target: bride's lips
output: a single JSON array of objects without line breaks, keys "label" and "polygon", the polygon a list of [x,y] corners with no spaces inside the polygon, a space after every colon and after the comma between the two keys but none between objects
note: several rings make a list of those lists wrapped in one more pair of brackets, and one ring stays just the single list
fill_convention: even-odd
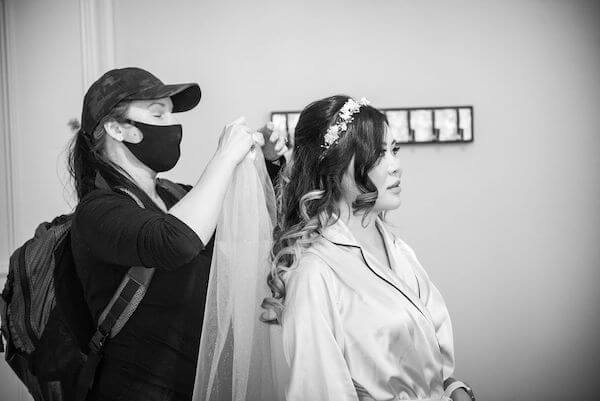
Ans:
[{"label": "bride's lips", "polygon": [[400,184],[400,179],[393,184],[387,187],[387,189],[397,193],[401,191]]}]

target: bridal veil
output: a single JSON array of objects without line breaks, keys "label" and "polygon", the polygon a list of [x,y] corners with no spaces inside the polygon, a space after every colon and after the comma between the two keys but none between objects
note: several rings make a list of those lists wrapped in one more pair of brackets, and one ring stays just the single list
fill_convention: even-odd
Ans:
[{"label": "bridal veil", "polygon": [[283,399],[282,379],[277,377],[285,367],[281,349],[279,327],[263,323],[259,320],[262,310],[260,304],[269,291],[266,280],[269,269],[269,257],[272,241],[272,231],[276,215],[275,195],[259,148],[253,158],[248,157],[238,165],[225,198],[217,226],[199,352],[193,401],[274,401]]}]

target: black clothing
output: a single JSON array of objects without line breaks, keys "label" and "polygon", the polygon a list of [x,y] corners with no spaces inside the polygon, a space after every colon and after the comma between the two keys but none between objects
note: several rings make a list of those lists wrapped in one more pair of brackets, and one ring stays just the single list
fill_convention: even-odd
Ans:
[{"label": "black clothing", "polygon": [[[76,209],[71,230],[72,251],[78,275],[82,283],[88,306],[96,322],[129,268],[137,264],[157,269],[145,296],[135,312],[117,336],[107,342],[89,399],[94,400],[190,400],[192,396],[213,246],[213,238],[206,244],[183,222],[161,210],[142,192],[139,197],[147,208],[141,209],[131,197],[123,193],[106,189],[96,189],[83,198]],[[157,192],[169,209],[177,201],[167,192],[157,185]],[[280,169],[271,167],[268,172],[273,177]]]},{"label": "black clothing", "polygon": [[[204,247],[200,239],[189,227],[172,215],[163,212],[151,202],[145,202],[146,209],[141,209],[132,198],[119,192],[97,189],[82,199],[76,210],[71,231],[71,245],[77,272],[82,283],[88,307],[96,321],[114,293],[130,266],[139,265],[156,268],[153,279],[141,304],[119,334],[108,342],[104,352],[103,363],[116,367],[121,373],[110,386],[111,394],[116,399],[117,394],[111,391],[123,391],[135,382],[139,381],[167,388],[175,388],[184,396],[191,399],[212,251],[212,242]],[[175,200],[158,186],[159,195],[170,209]],[[100,365],[99,376],[108,371]],[[100,386],[104,380],[97,376]]]}]

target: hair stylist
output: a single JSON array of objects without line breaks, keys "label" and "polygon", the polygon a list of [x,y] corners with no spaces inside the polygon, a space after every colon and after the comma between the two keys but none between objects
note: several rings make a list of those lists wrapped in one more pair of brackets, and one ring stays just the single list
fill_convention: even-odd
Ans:
[{"label": "hair stylist", "polygon": [[[73,142],[70,157],[70,167],[79,201],[71,229],[71,244],[76,267],[91,314],[96,321],[130,267],[139,265],[157,269],[143,301],[119,333],[107,343],[88,400],[190,400],[192,395],[212,251],[212,238],[224,196],[235,169],[255,144],[256,135],[242,123],[229,124],[224,129],[215,152],[195,186],[186,188],[189,192],[179,202],[160,185],[157,174],[172,169],[179,159],[182,130],[173,113],[191,110],[200,102],[201,90],[196,83],[166,85],[149,72],[138,68],[124,68],[109,71],[92,84],[84,98],[81,126]],[[285,139],[266,135],[264,153],[268,158],[277,159],[286,151]],[[145,207],[140,207],[128,192],[138,198]],[[277,166],[270,165],[269,171],[276,174]]]}]

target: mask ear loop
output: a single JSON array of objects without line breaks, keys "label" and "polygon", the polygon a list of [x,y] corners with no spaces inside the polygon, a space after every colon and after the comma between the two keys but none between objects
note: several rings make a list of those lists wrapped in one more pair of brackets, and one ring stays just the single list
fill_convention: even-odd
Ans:
[{"label": "mask ear loop", "polygon": [[140,129],[137,124],[140,122],[127,118],[121,122],[129,124],[139,129]]},{"label": "mask ear loop", "polygon": [[[125,118],[125,119],[121,121],[116,121],[120,123],[125,123],[137,128],[140,131],[141,137],[138,142],[133,142],[135,145],[143,140],[144,136],[142,129],[136,124],[139,122],[129,119],[130,118]],[[139,134],[135,134],[135,139],[139,138]]]}]

